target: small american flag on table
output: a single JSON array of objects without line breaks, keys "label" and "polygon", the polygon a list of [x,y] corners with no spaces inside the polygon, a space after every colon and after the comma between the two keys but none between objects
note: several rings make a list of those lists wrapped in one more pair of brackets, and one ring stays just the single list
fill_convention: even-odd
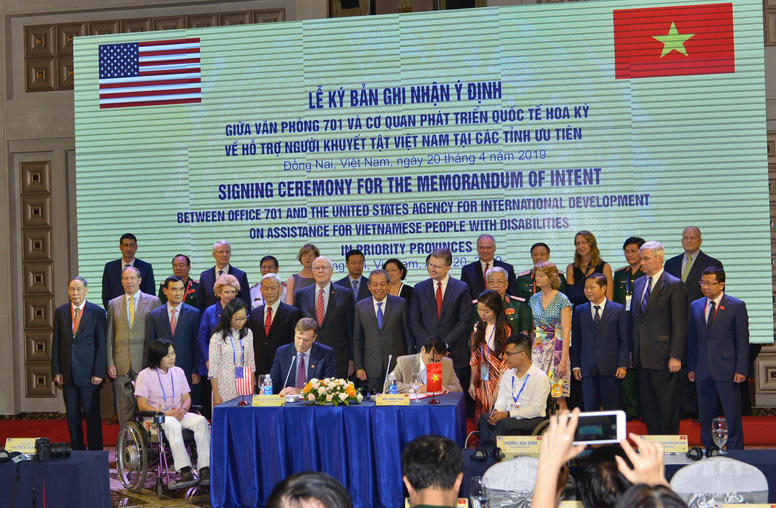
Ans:
[{"label": "small american flag on table", "polygon": [[251,367],[249,366],[242,367],[237,367],[243,369],[243,374],[241,378],[239,377],[236,378],[236,388],[238,395],[242,396],[253,395],[253,383]]},{"label": "small american flag on table", "polygon": [[150,106],[187,103],[198,103],[202,101],[201,85],[200,38],[186,38],[180,39],[99,45],[99,108],[111,108],[137,106]]}]

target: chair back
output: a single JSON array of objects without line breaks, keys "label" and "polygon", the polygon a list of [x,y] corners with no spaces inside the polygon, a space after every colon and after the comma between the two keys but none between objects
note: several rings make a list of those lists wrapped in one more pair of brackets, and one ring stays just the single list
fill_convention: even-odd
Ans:
[{"label": "chair back", "polygon": [[538,466],[538,458],[524,456],[495,464],[488,469],[483,476],[483,486],[489,499],[489,508],[529,508],[531,504]]},{"label": "chair back", "polygon": [[716,456],[703,459],[696,463],[685,466],[675,473],[670,483],[671,488],[685,500],[690,508],[713,507],[725,504],[745,504],[768,503],[768,483],[764,474],[754,466],[728,457]]}]

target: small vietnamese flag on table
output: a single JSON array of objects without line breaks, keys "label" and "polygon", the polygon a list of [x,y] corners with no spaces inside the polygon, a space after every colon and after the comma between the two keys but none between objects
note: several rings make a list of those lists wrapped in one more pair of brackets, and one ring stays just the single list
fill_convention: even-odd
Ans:
[{"label": "small vietnamese flag on table", "polygon": [[436,392],[442,392],[442,366],[441,362],[438,363],[430,363],[426,364],[427,382],[427,392],[431,393]]},{"label": "small vietnamese flag on table", "polygon": [[613,10],[615,73],[616,79],[725,73],[735,73],[734,35],[732,2],[686,6]]}]

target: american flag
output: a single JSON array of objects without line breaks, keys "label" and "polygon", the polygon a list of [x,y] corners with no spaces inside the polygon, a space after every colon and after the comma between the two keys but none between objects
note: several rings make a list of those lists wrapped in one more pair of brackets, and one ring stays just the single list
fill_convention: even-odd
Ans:
[{"label": "american flag", "polygon": [[243,375],[242,378],[236,378],[236,388],[238,395],[243,396],[249,395],[253,395],[253,383],[251,367],[250,366],[242,367],[243,371]]},{"label": "american flag", "polygon": [[180,39],[99,45],[99,108],[108,108],[188,103],[198,103],[202,101],[201,87],[200,38]]}]

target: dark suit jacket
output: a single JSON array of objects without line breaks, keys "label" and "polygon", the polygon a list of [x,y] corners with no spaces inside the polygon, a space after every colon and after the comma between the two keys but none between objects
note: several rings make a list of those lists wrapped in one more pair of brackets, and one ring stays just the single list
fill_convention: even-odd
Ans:
[{"label": "dark suit jacket", "polygon": [[[355,304],[352,291],[345,287],[334,284],[330,284],[329,298],[323,323],[318,334],[317,341],[334,349],[337,367],[336,372],[337,377],[345,378],[347,374],[348,361],[353,359],[353,317]],[[316,299],[317,283],[296,291],[294,300],[296,305],[305,317],[316,319]]]},{"label": "dark suit jacket", "polygon": [[455,368],[464,368],[468,366],[470,357],[468,339],[470,335],[472,306],[469,287],[462,281],[450,277],[443,299],[441,316],[437,317],[436,306],[435,287],[433,279],[427,279],[414,286],[412,299],[409,307],[409,327],[415,341],[415,350],[418,352],[429,336],[441,336],[449,346],[449,353],[453,360]]},{"label": "dark suit jacket", "polygon": [[[270,371],[274,393],[278,393],[286,386],[282,383],[287,379],[287,386],[295,386],[297,364],[295,357],[297,353],[294,344],[286,344],[277,349]],[[312,346],[310,352],[309,363],[306,367],[308,380],[315,378],[322,379],[336,376],[334,351],[329,347],[315,342]],[[288,374],[293,360],[293,370]]]},{"label": "dark suit jacket", "polygon": [[176,354],[176,366],[180,367],[185,373],[188,381],[191,385],[191,374],[199,364],[199,349],[197,341],[201,312],[196,308],[183,303],[179,313],[174,337],[171,330],[168,314],[168,306],[164,304],[150,312],[149,316],[146,320],[146,338],[149,343],[159,338],[164,338],[172,340]]},{"label": "dark suit jacket", "polygon": [[646,275],[635,280],[631,314],[633,324],[631,350],[633,354],[634,365],[641,365],[647,369],[667,370],[669,357],[684,361],[686,357],[687,325],[688,307],[684,285],[681,280],[664,271],[659,279],[655,282],[646,308],[642,313],[641,302],[647,279]]},{"label": "dark suit jacket", "polygon": [[[122,258],[106,263],[104,268],[102,280],[102,297],[103,307],[107,312],[109,300],[124,294],[124,289],[121,283],[121,275],[123,267],[123,263]],[[133,265],[136,268],[140,271],[141,277],[140,291],[152,295],[156,294],[156,289],[152,265],[146,262],[136,258]]]},{"label": "dark suit jacket", "polygon": [[[482,267],[479,260],[463,266],[460,280],[468,285],[470,294],[472,299],[478,299],[480,294],[485,290],[485,281],[482,270]],[[508,286],[507,293],[517,295],[517,281],[513,266],[505,262],[494,259],[493,266],[502,268],[506,270],[508,274]]]},{"label": "dark suit jacket", "polygon": [[251,311],[248,324],[252,331],[257,373],[269,373],[274,359],[276,350],[281,346],[293,342],[296,323],[303,317],[301,312],[298,308],[279,301],[277,310],[273,318],[268,337],[265,332],[264,321],[265,304],[263,304]]},{"label": "dark suit jacket", "polygon": [[[703,270],[711,266],[717,266],[722,268],[723,264],[718,260],[707,255],[700,250],[697,257],[694,261],[687,278],[685,284],[688,302],[693,302],[699,298],[703,297],[699,284]],[[669,259],[665,262],[664,269],[673,276],[681,280],[682,265],[684,253]]]},{"label": "dark suit jacket", "polygon": [[[213,289],[216,279],[214,265],[200,274],[199,286],[197,297],[197,304],[201,312],[218,301],[214,294]],[[251,309],[250,287],[246,273],[230,264],[226,273],[236,277],[240,284],[240,290],[237,297],[241,299],[245,304],[247,309]]]},{"label": "dark suit jacket", "polygon": [[691,305],[689,325],[688,354],[688,371],[695,371],[696,379],[702,380],[710,378],[716,381],[733,382],[734,374],[748,375],[749,340],[748,317],[745,302],[724,293],[711,328],[707,328],[705,316],[706,297],[696,300]]},{"label": "dark suit jacket", "polygon": [[92,376],[106,378],[106,343],[105,336],[107,325],[106,312],[97,305],[87,301],[84,306],[78,329],[74,336],[72,332],[72,325],[71,304],[68,303],[57,308],[54,314],[54,328],[52,340],[52,375],[63,374],[63,383],[71,382],[77,386],[90,386]]},{"label": "dark suit jacket", "polygon": [[628,335],[626,317],[624,306],[611,300],[607,300],[603,309],[598,328],[594,329],[590,302],[580,305],[574,309],[572,319],[572,331],[571,358],[572,368],[580,368],[583,376],[590,376],[597,370],[598,375],[614,376],[618,367],[628,368]]},{"label": "dark suit jacket", "polygon": [[[368,288],[368,278],[362,275],[358,286],[359,290],[355,298],[355,303],[367,297],[371,297],[371,293]],[[352,290],[351,282],[349,276],[345,276],[344,278],[339,280],[333,283],[342,286]]]},{"label": "dark suit jacket", "polygon": [[388,294],[383,309],[383,326],[379,329],[374,304],[374,299],[370,297],[363,299],[356,304],[354,320],[353,342],[354,346],[354,360],[356,369],[365,369],[369,377],[380,377],[388,367],[388,357],[392,354],[394,360],[405,354],[409,344],[409,331],[407,321],[407,307],[405,299]]}]

